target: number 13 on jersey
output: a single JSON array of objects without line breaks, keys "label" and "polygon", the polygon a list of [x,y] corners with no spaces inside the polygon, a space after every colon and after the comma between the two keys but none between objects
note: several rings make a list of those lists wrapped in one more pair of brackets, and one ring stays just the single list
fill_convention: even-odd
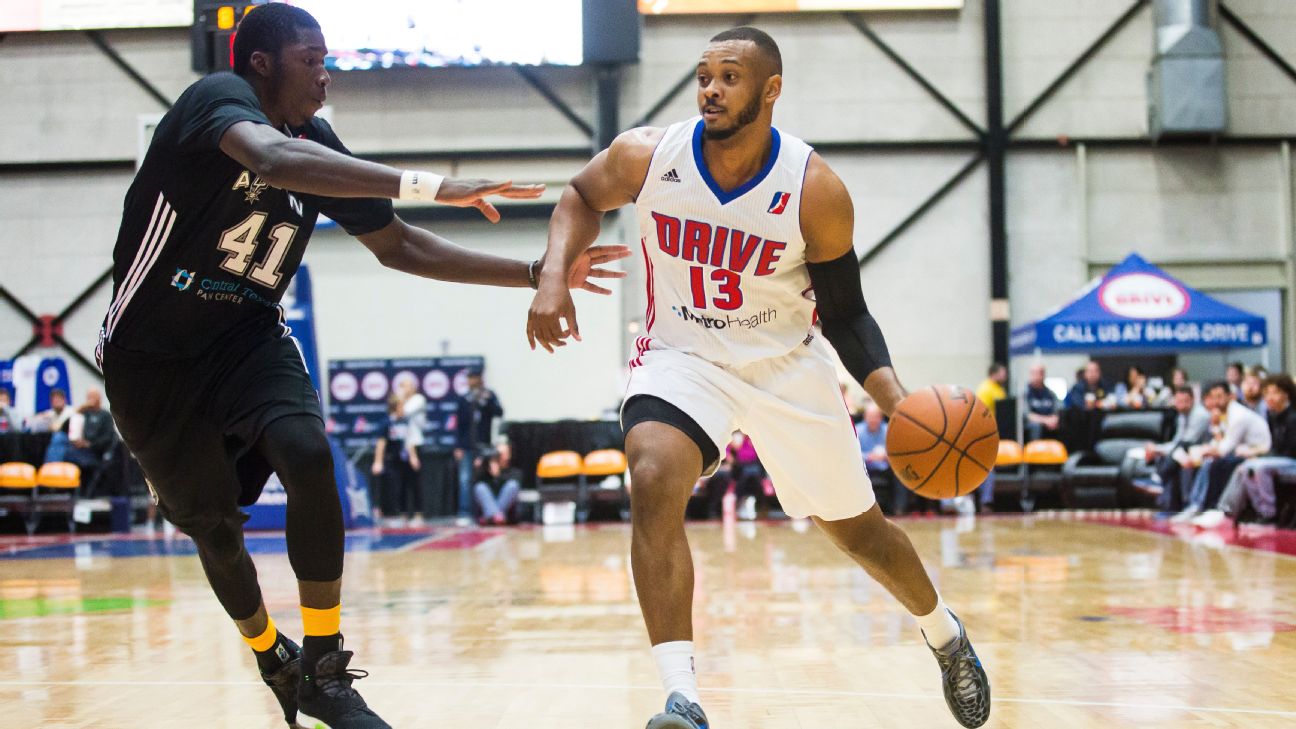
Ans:
[{"label": "number 13 on jersey", "polygon": [[[716,285],[716,292],[711,301],[715,308],[727,311],[738,310],[743,304],[743,295],[740,287],[741,274],[720,267],[711,271],[709,278]],[[691,266],[689,270],[693,305],[696,309],[708,309],[706,273],[702,266]]]}]

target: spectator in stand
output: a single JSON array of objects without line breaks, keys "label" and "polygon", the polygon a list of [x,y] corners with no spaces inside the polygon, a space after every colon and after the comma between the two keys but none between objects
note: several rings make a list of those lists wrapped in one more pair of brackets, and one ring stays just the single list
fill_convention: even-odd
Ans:
[{"label": "spectator in stand", "polygon": [[1186,370],[1180,367],[1173,367],[1170,373],[1170,389],[1172,393],[1176,392],[1178,388],[1191,385]]},{"label": "spectator in stand", "polygon": [[1146,373],[1139,366],[1131,366],[1128,371],[1126,382],[1116,388],[1119,405],[1132,409],[1138,409],[1164,407],[1172,397],[1168,391],[1161,391],[1151,385]]},{"label": "spectator in stand", "polygon": [[495,420],[502,417],[503,411],[497,395],[485,386],[481,369],[473,368],[467,374],[468,390],[459,401],[456,419],[457,442],[454,454],[459,466],[460,488],[458,503],[459,517],[469,517],[471,512],[470,501],[473,475],[478,457],[492,451]]},{"label": "spectator in stand", "polygon": [[731,476],[734,483],[737,500],[736,517],[745,520],[753,520],[757,517],[758,509],[763,507],[764,483],[766,476],[765,470],[759,459],[755,446],[746,434],[737,433],[727,448],[730,452],[731,468]]},{"label": "spectator in stand", "polygon": [[511,446],[506,442],[497,445],[495,450],[479,459],[474,488],[474,492],[480,512],[478,523],[484,526],[488,524],[501,525],[514,521],[511,512],[521,488],[522,472],[511,465]]},{"label": "spectator in stand", "polygon": [[1024,430],[1027,442],[1048,438],[1057,438],[1060,419],[1059,413],[1060,405],[1058,397],[1045,385],[1046,371],[1042,362],[1031,365],[1029,379],[1023,395],[1023,400],[1026,406]]},{"label": "spectator in stand", "polygon": [[19,432],[22,428],[22,421],[14,409],[12,408],[10,394],[7,388],[0,387],[0,433],[11,432]]},{"label": "spectator in stand", "polygon": [[755,520],[764,490],[765,470],[749,437],[740,432],[735,432],[723,455],[721,464],[715,473],[705,479],[703,487],[706,494],[708,516],[713,519],[723,514],[724,496],[732,487],[735,491],[737,517],[746,520]]},{"label": "spectator in stand", "polygon": [[97,481],[106,459],[115,446],[118,438],[113,420],[109,412],[102,408],[102,395],[98,389],[92,387],[87,390],[83,403],[69,422],[68,434],[70,446],[65,455],[66,460],[79,466],[84,471],[82,483],[88,485]]},{"label": "spectator in stand", "polygon": [[50,408],[34,415],[27,423],[29,431],[37,433],[49,432],[53,434],[44,454],[43,463],[66,461],[67,452],[71,444],[68,435],[71,421],[77,412],[68,405],[66,394],[61,388],[53,388],[50,393]]},{"label": "spectator in stand", "polygon": [[994,413],[996,403],[1006,398],[1007,394],[1004,386],[1008,377],[1008,370],[1004,364],[997,362],[990,365],[987,372],[987,378],[980,383],[976,389],[976,396]]},{"label": "spectator in stand", "polygon": [[1184,510],[1170,520],[1174,523],[1186,522],[1204,510],[1214,508],[1234,470],[1246,459],[1267,453],[1272,445],[1272,437],[1266,420],[1244,406],[1232,397],[1227,382],[1215,382],[1206,387],[1204,397],[1206,406],[1219,418],[1223,426],[1223,437],[1218,441],[1201,446],[1196,455],[1201,462],[1193,481],[1192,488],[1186,499],[1187,504]]},{"label": "spectator in stand", "polygon": [[[909,504],[910,492],[896,481],[891,470],[886,450],[886,437],[888,426],[880,407],[870,401],[864,408],[864,417],[856,426],[857,436],[868,473],[883,509],[887,514],[898,515],[906,513]],[[890,493],[889,503],[881,502],[884,493]]]},{"label": "spectator in stand", "polygon": [[1171,440],[1160,444],[1147,443],[1144,452],[1145,460],[1154,465],[1155,480],[1162,490],[1158,500],[1163,511],[1180,511],[1183,507],[1183,494],[1188,490],[1183,477],[1191,473],[1188,449],[1206,443],[1210,436],[1211,416],[1207,410],[1197,403],[1192,388],[1184,384],[1176,388],[1172,402],[1176,415],[1176,427]]},{"label": "spectator in stand", "polygon": [[60,388],[55,388],[50,391],[50,407],[46,410],[36,413],[27,422],[28,430],[35,433],[52,432],[66,432],[68,421],[75,412],[68,405],[66,393]]},{"label": "spectator in stand", "polygon": [[1251,505],[1261,521],[1272,521],[1275,515],[1274,475],[1280,472],[1296,469],[1296,393],[1296,383],[1288,374],[1277,374],[1266,379],[1263,385],[1263,394],[1267,407],[1267,420],[1272,440],[1269,456],[1249,459],[1237,469],[1220,499],[1218,508],[1204,512],[1192,520],[1193,525],[1207,529],[1217,527],[1229,519],[1236,519]]},{"label": "spectator in stand", "polygon": [[1245,366],[1238,360],[1227,365],[1225,378],[1231,393],[1237,399],[1241,399],[1241,383],[1245,374]]},{"label": "spectator in stand", "polygon": [[416,514],[414,526],[421,522],[421,493],[418,487],[418,472],[421,467],[417,447],[421,442],[421,435],[411,436],[409,419],[405,416],[400,393],[393,392],[388,398],[387,416],[379,425],[379,438],[376,444],[371,471],[379,485],[377,502],[381,505],[375,518],[380,525],[400,527],[410,524],[411,515]]},{"label": "spectator in stand", "polygon": [[1238,402],[1263,417],[1267,416],[1266,399],[1263,395],[1263,383],[1267,375],[1264,369],[1259,367],[1255,367],[1247,370],[1243,377],[1240,388],[1241,395]]},{"label": "spectator in stand", "polygon": [[1104,381],[1099,363],[1091,359],[1085,366],[1082,377],[1069,391],[1064,401],[1064,407],[1071,409],[1113,409],[1116,405],[1116,398],[1111,387]]}]

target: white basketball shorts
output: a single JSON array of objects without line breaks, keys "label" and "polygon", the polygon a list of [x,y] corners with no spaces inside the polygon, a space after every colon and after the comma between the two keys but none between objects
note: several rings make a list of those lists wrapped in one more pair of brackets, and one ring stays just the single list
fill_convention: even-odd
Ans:
[{"label": "white basketball shorts", "polygon": [[785,513],[793,517],[816,516],[828,522],[854,517],[870,509],[876,501],[859,448],[857,437],[837,382],[836,369],[825,346],[818,338],[786,355],[739,367],[723,366],[677,350],[649,348],[633,361],[625,401],[642,394],[658,397],[679,408],[697,422],[723,455],[736,429],[751,437],[761,462],[769,474]]}]

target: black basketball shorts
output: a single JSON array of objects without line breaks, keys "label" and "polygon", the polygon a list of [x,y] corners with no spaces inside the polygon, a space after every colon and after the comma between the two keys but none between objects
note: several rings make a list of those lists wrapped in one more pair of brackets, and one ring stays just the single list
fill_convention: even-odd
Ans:
[{"label": "black basketball shorts", "polygon": [[125,442],[139,462],[164,516],[186,534],[202,534],[223,523],[241,525],[246,518],[237,507],[254,504],[273,470],[254,446],[267,426],[281,417],[304,414],[323,419],[319,399],[306,371],[300,350],[293,338],[266,338],[236,347],[218,348],[202,358],[166,361],[122,349],[110,342],[104,344],[103,361],[105,388],[115,422]]}]

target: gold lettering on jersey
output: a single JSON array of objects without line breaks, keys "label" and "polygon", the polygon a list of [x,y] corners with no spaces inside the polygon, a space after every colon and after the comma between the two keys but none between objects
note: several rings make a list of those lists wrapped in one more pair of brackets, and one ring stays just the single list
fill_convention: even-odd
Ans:
[{"label": "gold lettering on jersey", "polygon": [[240,174],[232,188],[232,191],[245,190],[245,202],[249,204],[253,204],[257,202],[262,192],[270,186],[267,183],[263,182],[259,176],[253,177],[249,171],[243,170]]}]

